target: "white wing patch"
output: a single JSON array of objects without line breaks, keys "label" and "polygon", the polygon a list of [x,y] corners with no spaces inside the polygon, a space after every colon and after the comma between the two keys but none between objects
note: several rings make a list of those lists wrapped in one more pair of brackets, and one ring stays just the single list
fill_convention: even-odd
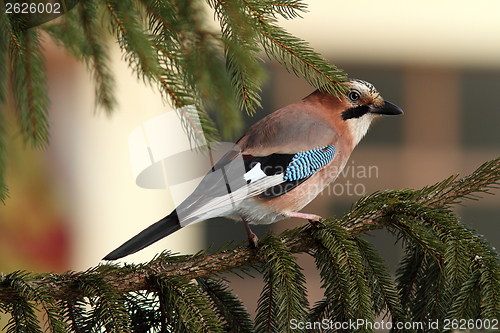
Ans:
[{"label": "white wing patch", "polygon": [[266,177],[266,174],[263,172],[260,161],[256,164],[255,164],[253,168],[243,175],[244,179],[248,182],[249,181],[252,183],[256,181],[265,177]]},{"label": "white wing patch", "polygon": [[223,215],[230,215],[242,201],[247,198],[259,195],[267,189],[283,182],[283,175],[281,174],[270,176],[266,176],[260,168],[258,169],[265,177],[252,181],[247,185],[242,187],[231,193],[222,196],[216,197],[211,200],[205,205],[196,210],[191,212],[180,221],[181,226],[183,227],[189,223],[184,222],[196,216],[199,220],[202,220]]}]

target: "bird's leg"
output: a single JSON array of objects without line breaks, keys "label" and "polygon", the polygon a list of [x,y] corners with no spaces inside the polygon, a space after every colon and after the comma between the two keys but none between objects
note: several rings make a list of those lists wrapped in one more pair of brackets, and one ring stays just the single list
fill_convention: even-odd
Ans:
[{"label": "bird's leg", "polygon": [[248,237],[248,240],[251,247],[255,247],[256,249],[258,242],[258,237],[252,232],[246,219],[242,218]]},{"label": "bird's leg", "polygon": [[288,217],[294,217],[298,218],[307,219],[311,224],[315,225],[320,224],[324,226],[324,223],[321,222],[322,217],[314,214],[309,214],[297,212],[292,212],[288,214]]}]

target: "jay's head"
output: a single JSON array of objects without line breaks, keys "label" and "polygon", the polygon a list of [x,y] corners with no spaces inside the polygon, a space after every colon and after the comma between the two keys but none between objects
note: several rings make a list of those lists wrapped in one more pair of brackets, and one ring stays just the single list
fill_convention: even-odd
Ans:
[{"label": "jay's head", "polygon": [[346,95],[346,101],[350,107],[346,110],[342,112],[342,118],[345,122],[350,119],[354,120],[365,117],[372,118],[383,115],[398,115],[404,112],[397,106],[389,102],[384,100],[374,86],[368,82],[356,79],[352,79],[344,84],[349,88],[349,92]]},{"label": "jay's head", "polygon": [[354,143],[357,144],[366,133],[373,120],[383,115],[398,115],[404,113],[399,107],[389,102],[384,100],[374,86],[368,82],[356,79],[351,79],[344,84],[350,89],[342,99],[344,107],[340,114],[341,121],[346,123],[352,135]]}]

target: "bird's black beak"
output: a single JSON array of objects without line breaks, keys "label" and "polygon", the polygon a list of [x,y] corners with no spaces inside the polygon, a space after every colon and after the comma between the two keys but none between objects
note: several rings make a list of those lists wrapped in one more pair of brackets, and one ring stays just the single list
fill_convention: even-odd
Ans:
[{"label": "bird's black beak", "polygon": [[373,105],[370,109],[370,112],[382,115],[395,115],[404,114],[403,110],[396,105],[387,101],[385,101],[383,106],[379,107],[373,107]]}]

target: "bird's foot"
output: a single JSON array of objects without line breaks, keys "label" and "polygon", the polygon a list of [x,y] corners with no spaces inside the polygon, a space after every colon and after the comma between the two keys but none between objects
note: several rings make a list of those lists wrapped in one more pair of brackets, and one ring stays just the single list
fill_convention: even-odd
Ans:
[{"label": "bird's foot", "polygon": [[312,225],[316,225],[321,224],[322,226],[326,226],[325,225],[322,221],[321,223],[322,218],[321,216],[313,214],[309,214],[297,212],[292,212],[287,215],[290,217],[294,217],[298,218],[307,219]]},{"label": "bird's foot", "polygon": [[250,235],[249,233],[248,243],[249,241],[249,246],[253,248],[257,248],[258,244],[258,238],[252,231]]},{"label": "bird's foot", "polygon": [[250,247],[257,248],[258,244],[258,238],[251,230],[249,226],[248,221],[242,218],[248,237],[248,239]]}]

